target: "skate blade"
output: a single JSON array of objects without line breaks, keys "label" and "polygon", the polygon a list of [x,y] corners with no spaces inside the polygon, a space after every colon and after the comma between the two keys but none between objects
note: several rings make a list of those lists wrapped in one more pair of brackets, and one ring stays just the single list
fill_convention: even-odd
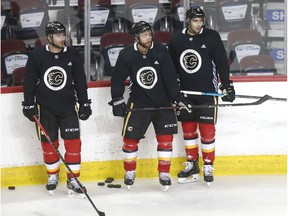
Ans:
[{"label": "skate blade", "polygon": [[208,189],[210,187],[211,183],[212,182],[206,182]]},{"label": "skate blade", "polygon": [[167,192],[168,191],[170,186],[168,185],[163,186],[161,187],[162,191]]},{"label": "skate blade", "polygon": [[131,187],[131,185],[127,185],[127,190],[130,191]]},{"label": "skate blade", "polygon": [[186,178],[178,178],[178,183],[182,184],[196,182],[199,180],[199,174],[195,174],[193,175],[192,175]]},{"label": "skate blade", "polygon": [[54,190],[48,190],[48,194],[51,196],[53,196],[56,191],[56,189]]},{"label": "skate blade", "polygon": [[70,189],[69,188],[67,192],[68,196],[68,197],[73,198],[84,199],[86,197],[84,193],[77,193]]}]

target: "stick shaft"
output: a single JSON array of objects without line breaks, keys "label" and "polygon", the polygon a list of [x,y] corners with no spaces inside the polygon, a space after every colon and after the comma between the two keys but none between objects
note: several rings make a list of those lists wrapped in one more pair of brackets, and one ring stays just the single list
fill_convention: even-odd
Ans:
[{"label": "stick shaft", "polygon": [[72,176],[76,181],[78,185],[79,185],[81,190],[85,195],[88,199],[89,201],[92,205],[94,209],[95,209],[99,216],[105,216],[105,213],[98,210],[97,208],[87,193],[86,190],[84,190],[82,185],[80,181],[75,176],[73,172],[69,166],[67,164],[65,160],[55,145],[52,141],[50,137],[47,132],[38,119],[35,115],[33,117],[36,123],[40,128],[42,131],[44,135],[55,151],[67,169]]},{"label": "stick shaft", "polygon": [[[207,92],[191,91],[187,91],[183,90],[184,91],[180,91],[182,92],[189,95],[200,95],[213,96],[217,96],[221,97],[225,95],[221,93]],[[237,95],[236,93],[235,97],[240,98],[255,99],[259,99],[263,97],[261,96],[244,95]],[[273,97],[269,98],[269,100],[282,101],[287,101],[287,99],[286,98],[282,98]]]},{"label": "stick shaft", "polygon": [[[249,103],[236,103],[226,104],[208,105],[191,105],[193,109],[194,108],[207,108],[224,107],[233,107],[244,106],[259,105],[268,100],[272,97],[268,95],[264,95],[266,96],[260,97],[257,101]],[[168,107],[160,107],[156,108],[152,107],[148,108],[137,108],[127,109],[127,112],[132,111],[151,111],[166,110],[170,110],[183,109],[183,107],[181,106],[170,106]]]}]

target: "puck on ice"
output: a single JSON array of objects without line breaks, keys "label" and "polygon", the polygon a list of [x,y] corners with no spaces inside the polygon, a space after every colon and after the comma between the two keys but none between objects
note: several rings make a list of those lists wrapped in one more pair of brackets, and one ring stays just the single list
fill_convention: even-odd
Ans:
[{"label": "puck on ice", "polygon": [[111,183],[113,182],[109,179],[107,179],[106,178],[105,183]]},{"label": "puck on ice", "polygon": [[110,188],[114,188],[114,184],[108,184],[107,187]]},{"label": "puck on ice", "polygon": [[104,186],[106,184],[103,182],[98,182],[98,186]]},{"label": "puck on ice", "polygon": [[8,189],[11,190],[15,190],[15,186],[8,186]]},{"label": "puck on ice", "polygon": [[113,177],[110,177],[106,178],[106,180],[111,181],[111,182],[115,180],[114,179]]},{"label": "puck on ice", "polygon": [[121,188],[121,184],[114,184],[114,188]]}]

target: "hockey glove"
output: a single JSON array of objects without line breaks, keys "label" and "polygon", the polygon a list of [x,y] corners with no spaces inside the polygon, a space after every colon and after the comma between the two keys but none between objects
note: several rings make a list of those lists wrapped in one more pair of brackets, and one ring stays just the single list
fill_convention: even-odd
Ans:
[{"label": "hockey glove", "polygon": [[91,99],[88,100],[88,101],[84,103],[80,103],[79,112],[78,110],[79,119],[83,120],[87,120],[90,116],[92,114],[91,105]]},{"label": "hockey glove", "polygon": [[223,100],[221,101],[225,101],[232,102],[235,100],[235,92],[233,83],[230,79],[229,81],[225,82],[222,83],[219,88],[220,88],[220,89],[224,95],[221,99]]},{"label": "hockey glove", "polygon": [[116,116],[125,117],[126,113],[126,104],[124,98],[125,97],[120,97],[122,98],[115,98],[111,100],[108,104],[112,106],[113,108],[113,115]]},{"label": "hockey glove", "polygon": [[29,120],[33,122],[35,121],[33,117],[34,115],[38,116],[38,111],[34,102],[29,102],[23,101],[22,103],[23,109],[22,109],[24,116],[28,118]]},{"label": "hockey glove", "polygon": [[176,98],[175,104],[176,102],[176,105],[180,106],[187,110],[189,112],[191,112],[192,105],[190,103],[189,99],[186,94],[182,93],[181,92],[179,96],[177,100]]}]

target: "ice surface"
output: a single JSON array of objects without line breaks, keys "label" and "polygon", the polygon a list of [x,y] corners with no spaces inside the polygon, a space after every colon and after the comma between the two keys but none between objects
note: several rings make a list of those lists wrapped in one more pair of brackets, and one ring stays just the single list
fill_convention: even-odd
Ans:
[{"label": "ice surface", "polygon": [[[113,183],[122,185],[121,189],[97,186],[97,182],[82,182],[88,190],[88,194],[97,208],[101,211],[105,212],[106,216],[221,216],[287,216],[287,177],[284,175],[258,175],[256,176],[215,176],[215,180],[208,189],[202,178],[199,182],[186,184],[178,184],[176,178],[172,179],[172,185],[168,192],[163,192],[157,178],[149,179],[137,179],[129,192],[121,180],[116,179]],[[18,187],[14,190],[8,190],[8,188],[2,188],[1,193],[1,216],[94,216],[98,215],[93,207],[87,198],[83,199],[71,198],[66,195],[66,185],[62,182],[53,196],[49,196],[44,185],[28,186]]]}]

